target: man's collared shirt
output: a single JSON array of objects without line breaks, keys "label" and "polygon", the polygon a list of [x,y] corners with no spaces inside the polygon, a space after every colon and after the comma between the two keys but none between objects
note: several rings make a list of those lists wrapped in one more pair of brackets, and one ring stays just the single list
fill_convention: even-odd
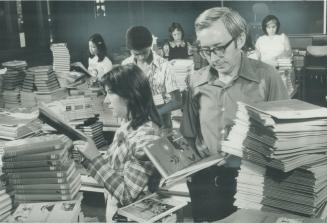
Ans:
[{"label": "man's collared shirt", "polygon": [[[153,95],[157,95],[160,94],[164,97],[169,97],[168,94],[178,89],[176,78],[172,72],[169,62],[155,53],[156,52],[152,51],[153,59],[149,66],[150,66],[150,68],[146,74],[149,80]],[[122,65],[132,63],[136,64],[136,60],[132,54],[131,56],[125,59],[122,63]]]},{"label": "man's collared shirt", "polygon": [[206,153],[215,154],[221,150],[221,142],[228,133],[236,116],[237,106],[237,101],[249,103],[277,100],[288,99],[288,94],[280,76],[274,68],[259,61],[253,60],[248,58],[242,54],[242,60],[240,69],[237,76],[228,84],[219,81],[217,71],[208,66],[194,73],[191,77],[191,84],[184,108],[181,130],[182,134],[187,137],[196,139],[197,144],[199,141],[209,150],[200,149],[199,153]]}]

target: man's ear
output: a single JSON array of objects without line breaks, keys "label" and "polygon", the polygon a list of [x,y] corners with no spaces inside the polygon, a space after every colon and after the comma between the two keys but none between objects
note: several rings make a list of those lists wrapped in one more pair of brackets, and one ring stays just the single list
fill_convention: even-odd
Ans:
[{"label": "man's ear", "polygon": [[245,44],[246,40],[246,35],[243,31],[236,40],[237,42],[237,47],[238,49],[242,49]]}]

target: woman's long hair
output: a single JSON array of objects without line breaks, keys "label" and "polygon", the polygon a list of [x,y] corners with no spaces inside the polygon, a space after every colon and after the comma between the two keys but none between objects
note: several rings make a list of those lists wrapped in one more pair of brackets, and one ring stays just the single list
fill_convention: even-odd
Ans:
[{"label": "woman's long hair", "polygon": [[151,121],[155,123],[159,126],[161,126],[161,120],[157,110],[154,104],[153,98],[149,82],[147,78],[142,71],[137,65],[133,64],[129,64],[125,65],[120,65],[116,66],[110,71],[102,77],[102,81],[103,85],[107,86],[112,92],[127,100],[128,117],[132,118],[130,126],[135,130],[136,129],[147,121]]},{"label": "woman's long hair", "polygon": [[[96,47],[98,52],[97,54],[98,58],[98,62],[101,62],[105,57],[107,53],[107,48],[103,38],[99,33],[94,33],[89,39]],[[89,53],[89,57],[91,57],[92,58],[94,56]]]}]

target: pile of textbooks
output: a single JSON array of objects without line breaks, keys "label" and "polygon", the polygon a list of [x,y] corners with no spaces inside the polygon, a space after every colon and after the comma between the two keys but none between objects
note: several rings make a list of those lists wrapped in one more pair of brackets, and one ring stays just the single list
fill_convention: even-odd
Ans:
[{"label": "pile of textbooks", "polygon": [[14,90],[19,87],[20,88],[22,84],[25,77],[25,72],[27,65],[26,61],[12,60],[14,61],[10,61],[2,63],[2,66],[6,68],[7,68],[7,70],[5,74],[3,74],[3,89],[6,90]]},{"label": "pile of textbooks", "polygon": [[8,109],[16,108],[21,106],[21,103],[20,92],[18,88],[14,90],[4,90],[2,93],[2,94],[4,105],[5,108]]},{"label": "pile of textbooks", "polygon": [[83,124],[76,126],[77,129],[85,133],[85,135],[91,138],[94,142],[97,148],[99,149],[107,144],[104,138],[103,131],[103,123],[98,121],[96,121],[96,122],[88,124]]},{"label": "pile of textbooks", "polygon": [[292,99],[269,102],[262,102],[251,105],[239,102],[235,121],[226,140],[222,142],[222,151],[242,158],[242,163],[237,180],[237,192],[235,205],[241,208],[247,208],[275,210],[294,213],[311,217],[320,215],[327,202],[327,175],[325,171],[327,167],[327,109],[298,100]]},{"label": "pile of textbooks", "polygon": [[50,48],[52,52],[53,56],[53,67],[54,71],[59,72],[69,72],[70,70],[70,54],[66,43],[54,43],[53,45],[52,43]]},{"label": "pile of textbooks", "polygon": [[4,144],[4,154],[2,158],[3,164],[3,172],[7,174],[9,183],[15,191],[15,202],[21,203],[36,201],[72,200],[78,192],[81,185],[80,180],[80,176],[76,168],[74,161],[70,158],[69,153],[73,146],[71,140],[67,137],[63,135],[56,135],[45,135],[29,138],[10,141]]}]

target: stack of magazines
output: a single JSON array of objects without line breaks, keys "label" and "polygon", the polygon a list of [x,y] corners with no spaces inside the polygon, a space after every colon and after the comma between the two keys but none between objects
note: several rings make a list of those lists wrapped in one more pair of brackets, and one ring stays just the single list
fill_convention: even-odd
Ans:
[{"label": "stack of magazines", "polygon": [[69,72],[70,70],[70,54],[66,43],[53,43],[50,48],[52,52],[53,56],[53,67],[54,71],[59,72]]},{"label": "stack of magazines", "polygon": [[12,60],[14,61],[10,61],[2,63],[2,66],[7,68],[7,72],[4,74],[3,75],[3,89],[6,90],[13,90],[21,86],[25,77],[25,72],[27,65],[26,61]]},{"label": "stack of magazines", "polygon": [[243,158],[237,181],[237,189],[235,205],[242,208],[260,209],[289,212],[309,216],[320,216],[327,203],[327,175],[325,171],[327,167],[327,141],[326,137],[327,131],[327,109],[297,100],[284,100],[271,102],[263,102],[251,105],[239,102],[234,126],[231,129],[226,141],[222,142],[222,151]]},{"label": "stack of magazines", "polygon": [[78,192],[81,185],[80,180],[80,176],[73,160],[69,158],[69,152],[72,148],[72,141],[67,137],[63,135],[45,135],[41,136],[11,141],[4,144],[4,154],[2,158],[3,162],[3,172],[8,175],[9,183],[15,191],[15,202],[22,203],[34,201],[72,200]]},{"label": "stack of magazines", "polygon": [[7,179],[6,179],[4,174],[0,171],[0,222],[2,222],[10,215],[11,211],[13,208],[13,195],[12,191],[8,185],[7,184]]},{"label": "stack of magazines", "polygon": [[298,100],[293,99],[291,100],[286,100],[258,103],[252,106],[239,102],[234,126],[232,127],[227,140],[222,142],[222,150],[227,153],[238,156],[259,164],[269,166],[286,172],[302,166],[327,159],[327,109]]}]

